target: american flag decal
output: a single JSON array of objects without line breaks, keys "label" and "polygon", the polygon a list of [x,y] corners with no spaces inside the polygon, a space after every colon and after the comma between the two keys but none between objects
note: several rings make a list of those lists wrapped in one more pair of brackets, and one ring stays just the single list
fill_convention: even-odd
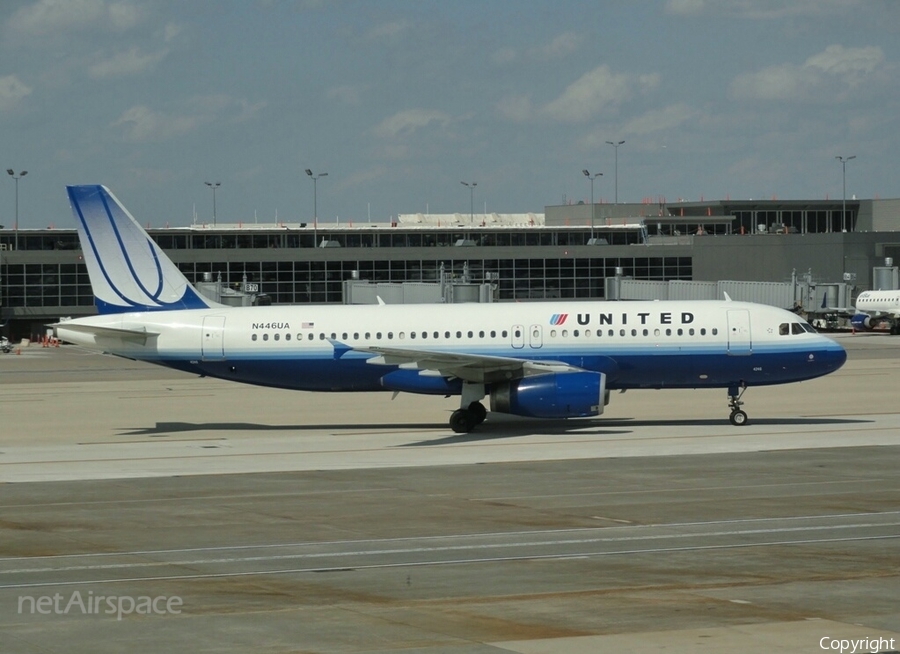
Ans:
[{"label": "american flag decal", "polygon": [[301,325],[301,329],[311,329],[315,326],[313,322],[302,322]]}]

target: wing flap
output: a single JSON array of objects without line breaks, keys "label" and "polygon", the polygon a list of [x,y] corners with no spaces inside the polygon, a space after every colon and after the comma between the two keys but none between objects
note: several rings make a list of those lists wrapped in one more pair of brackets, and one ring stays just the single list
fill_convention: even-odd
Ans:
[{"label": "wing flap", "polygon": [[552,372],[570,372],[583,370],[561,361],[537,361],[508,357],[452,352],[397,348],[370,347],[357,350],[376,354],[366,362],[375,365],[395,365],[403,369],[414,369],[436,372],[445,377],[455,377],[472,383],[488,383],[513,379]]}]

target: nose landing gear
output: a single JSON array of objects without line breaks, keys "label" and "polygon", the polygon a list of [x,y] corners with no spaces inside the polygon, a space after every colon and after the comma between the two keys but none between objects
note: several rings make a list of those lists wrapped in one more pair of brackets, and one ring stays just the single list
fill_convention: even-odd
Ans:
[{"label": "nose landing gear", "polygon": [[729,418],[732,425],[737,426],[742,426],[747,424],[748,418],[747,414],[739,408],[745,403],[740,400],[747,387],[746,383],[742,382],[738,385],[730,386],[728,390],[729,400],[729,407],[731,411]]}]

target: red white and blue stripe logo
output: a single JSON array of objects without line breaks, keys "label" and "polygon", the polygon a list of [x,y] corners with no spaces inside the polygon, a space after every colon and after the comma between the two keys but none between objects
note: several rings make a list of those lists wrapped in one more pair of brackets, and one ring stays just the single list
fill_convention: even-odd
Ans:
[{"label": "red white and blue stripe logo", "polygon": [[553,314],[550,319],[550,324],[556,326],[563,325],[566,321],[569,314]]}]

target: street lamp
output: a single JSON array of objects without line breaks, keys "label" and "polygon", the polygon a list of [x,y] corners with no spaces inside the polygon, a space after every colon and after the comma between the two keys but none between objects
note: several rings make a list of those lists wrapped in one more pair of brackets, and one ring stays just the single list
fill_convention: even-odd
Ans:
[{"label": "street lamp", "polygon": [[470,203],[471,223],[474,224],[474,187],[477,186],[477,182],[468,183],[464,181],[461,181],[461,184],[469,188],[470,192]]},{"label": "street lamp", "polygon": [[842,231],[847,232],[846,225],[846,163],[851,160],[857,157],[854,155],[848,157],[836,156],[835,158],[841,162],[842,166],[843,191],[842,198]]},{"label": "street lamp", "polygon": [[602,176],[602,173],[596,173],[592,176],[588,170],[586,168],[581,172],[590,180],[591,190],[591,242],[594,238],[594,217],[595,213],[594,208],[594,196],[593,183],[596,178]]},{"label": "street lamp", "polygon": [[606,141],[606,143],[612,145],[615,149],[615,188],[614,203],[617,204],[618,203],[617,192],[618,185],[617,184],[617,172],[618,168],[617,163],[618,147],[623,144],[624,144],[624,140],[616,142],[610,141]]},{"label": "street lamp", "polygon": [[28,171],[23,170],[16,176],[14,169],[7,169],[7,173],[15,180],[15,225],[14,248],[17,252],[18,248],[18,205],[19,207],[18,198],[18,179],[27,175]]},{"label": "street lamp", "polygon": [[317,228],[317,181],[320,177],[324,177],[329,174],[326,172],[314,175],[311,169],[305,169],[305,173],[311,178],[314,183],[314,247],[318,247]]},{"label": "street lamp", "polygon": [[213,199],[213,210],[214,226],[218,225],[217,224],[216,205],[216,192],[217,188],[221,186],[221,182],[210,183],[212,182],[203,182],[212,189]]}]

